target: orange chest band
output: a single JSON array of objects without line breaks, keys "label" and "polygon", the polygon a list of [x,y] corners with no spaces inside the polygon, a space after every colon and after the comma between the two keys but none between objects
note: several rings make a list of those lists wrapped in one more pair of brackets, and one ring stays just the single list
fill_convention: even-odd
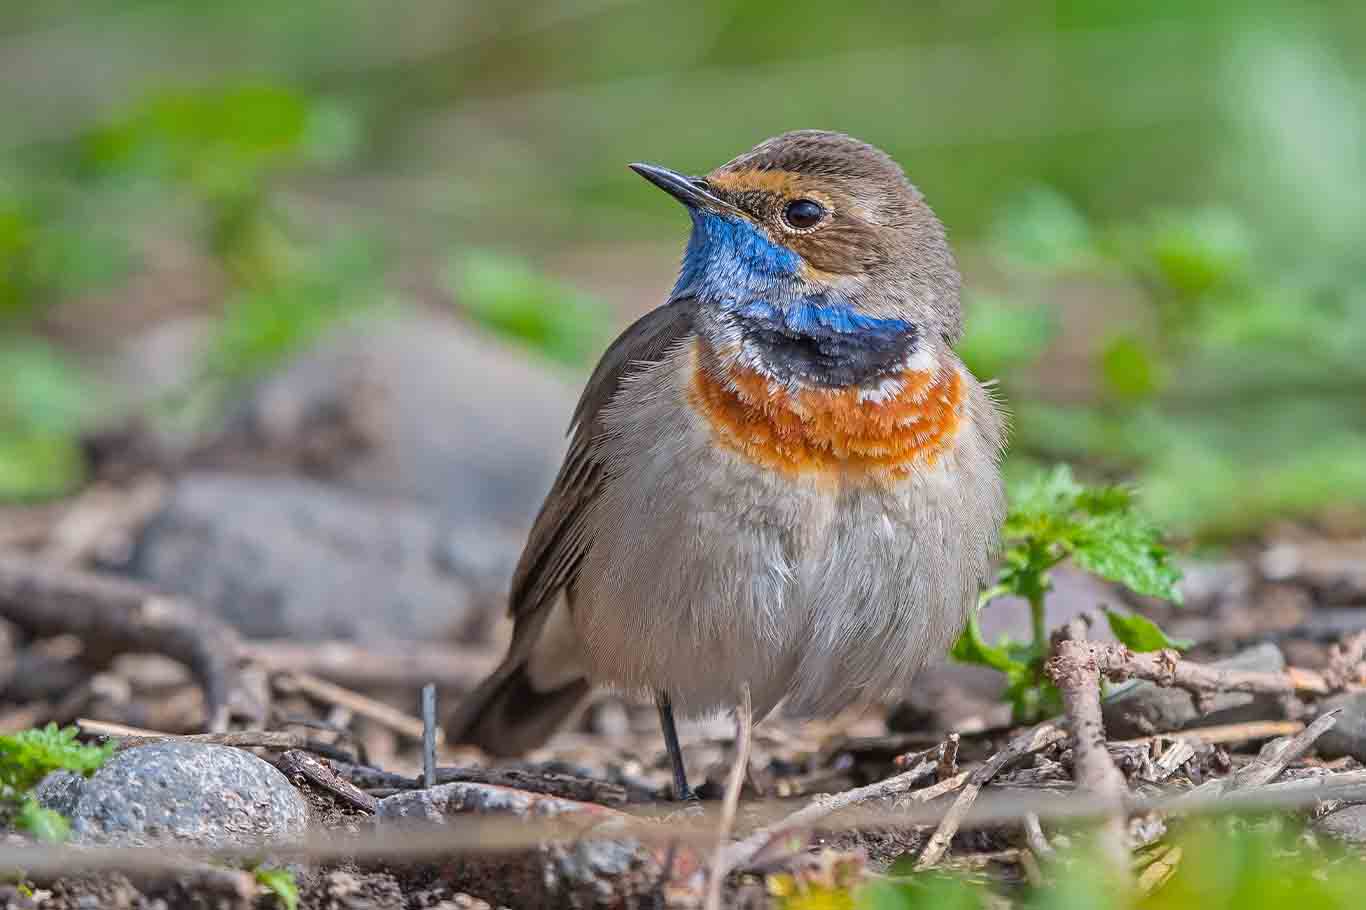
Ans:
[{"label": "orange chest band", "polygon": [[964,393],[962,375],[952,366],[932,371],[907,370],[899,376],[900,389],[878,399],[860,395],[860,389],[803,389],[795,392],[749,370],[732,370],[719,375],[703,366],[697,351],[693,351],[689,403],[710,425],[716,442],[753,463],[791,475],[828,474],[857,477],[902,475],[933,465],[951,443],[963,417]]}]

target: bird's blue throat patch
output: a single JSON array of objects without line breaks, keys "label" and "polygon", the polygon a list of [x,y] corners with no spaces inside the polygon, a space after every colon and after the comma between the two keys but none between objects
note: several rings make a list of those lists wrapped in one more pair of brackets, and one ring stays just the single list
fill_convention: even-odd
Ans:
[{"label": "bird's blue throat patch", "polygon": [[691,296],[725,314],[759,355],[766,370],[779,379],[794,378],[809,386],[844,387],[870,384],[899,371],[916,346],[919,336],[917,325],[901,319],[873,317],[857,310],[849,301],[831,291],[814,290],[802,277],[802,259],[797,253],[770,240],[764,232],[745,220],[693,209],[693,229],[673,297]]}]

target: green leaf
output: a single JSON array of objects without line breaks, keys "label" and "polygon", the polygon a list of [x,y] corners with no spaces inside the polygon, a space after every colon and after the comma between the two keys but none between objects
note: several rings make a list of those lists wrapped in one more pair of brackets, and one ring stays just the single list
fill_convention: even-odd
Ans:
[{"label": "green leaf", "polygon": [[22,800],[34,786],[52,771],[65,770],[85,776],[92,774],[113,754],[114,743],[97,746],[86,745],[75,741],[79,731],[75,727],[59,728],[50,722],[45,728],[27,730],[16,734],[0,735],[0,798],[10,801]]},{"label": "green leaf", "polygon": [[1180,604],[1181,594],[1178,585],[1182,574],[1171,560],[1168,551],[1160,544],[1158,531],[1133,512],[1105,514],[1091,517],[1083,523],[1074,543],[1073,558],[1080,567],[1098,576],[1124,585],[1136,593]]},{"label": "green leaf", "polygon": [[42,807],[30,796],[23,801],[15,818],[15,824],[18,829],[28,833],[38,840],[47,843],[62,843],[68,839],[70,832],[70,825],[67,819],[56,811]]},{"label": "green leaf", "polygon": [[299,900],[299,894],[298,887],[292,872],[287,869],[277,868],[257,868],[254,873],[256,882],[262,887],[274,895],[287,910],[296,910]]},{"label": "green leaf", "polygon": [[1155,651],[1170,648],[1184,650],[1193,646],[1194,642],[1187,639],[1175,639],[1170,637],[1155,623],[1140,614],[1126,614],[1106,607],[1104,611],[1111,630],[1122,644],[1135,651],[1142,652]]},{"label": "green leaf", "polygon": [[1012,658],[1005,646],[991,646],[982,638],[978,618],[974,615],[969,621],[967,626],[950,651],[951,658],[961,663],[987,666],[1005,673],[1012,673],[1024,665]]}]

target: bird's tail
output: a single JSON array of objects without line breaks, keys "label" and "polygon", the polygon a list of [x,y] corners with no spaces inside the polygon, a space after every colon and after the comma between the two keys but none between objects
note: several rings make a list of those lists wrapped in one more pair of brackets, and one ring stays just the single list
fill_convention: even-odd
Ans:
[{"label": "bird's tail", "polygon": [[506,659],[460,705],[445,725],[446,739],[451,743],[474,745],[495,756],[517,756],[545,743],[583,704],[592,689],[580,664],[581,646],[570,621],[567,605],[562,598],[541,614],[520,618]]},{"label": "bird's tail", "polygon": [[591,690],[586,679],[578,678],[553,688],[539,690],[533,683],[526,660],[515,655],[510,656],[462,703],[446,725],[446,741],[452,743],[474,745],[494,756],[516,756],[542,745],[575,713]]}]

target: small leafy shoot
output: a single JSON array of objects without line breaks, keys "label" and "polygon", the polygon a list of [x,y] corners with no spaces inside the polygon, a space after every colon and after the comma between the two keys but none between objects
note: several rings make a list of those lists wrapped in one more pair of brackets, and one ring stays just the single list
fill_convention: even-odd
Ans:
[{"label": "small leafy shoot", "polygon": [[255,879],[258,885],[275,896],[281,905],[287,910],[297,910],[299,899],[299,890],[293,874],[290,870],[281,868],[261,867],[254,870]]},{"label": "small leafy shoot", "polygon": [[[996,584],[979,598],[979,609],[1002,596],[1018,596],[1029,604],[1032,635],[1027,644],[1004,640],[992,645],[984,641],[975,615],[950,653],[958,661],[991,667],[1007,675],[1005,696],[1019,721],[1033,720],[1057,711],[1061,700],[1042,670],[1050,648],[1044,603],[1052,586],[1050,572],[1069,557],[1083,570],[1145,596],[1180,603],[1179,572],[1161,543],[1159,531],[1136,511],[1132,490],[1119,486],[1086,487],[1078,483],[1067,466],[1059,466],[1013,489],[1012,506],[1003,528],[1004,552]],[[1180,646],[1149,621],[1138,616],[1111,615],[1110,621],[1121,641],[1138,643],[1136,650]]]},{"label": "small leafy shoot", "polygon": [[1168,649],[1186,650],[1194,644],[1191,640],[1170,637],[1155,623],[1143,616],[1136,614],[1127,614],[1105,607],[1104,612],[1111,630],[1118,640],[1133,651],[1146,652]]}]

